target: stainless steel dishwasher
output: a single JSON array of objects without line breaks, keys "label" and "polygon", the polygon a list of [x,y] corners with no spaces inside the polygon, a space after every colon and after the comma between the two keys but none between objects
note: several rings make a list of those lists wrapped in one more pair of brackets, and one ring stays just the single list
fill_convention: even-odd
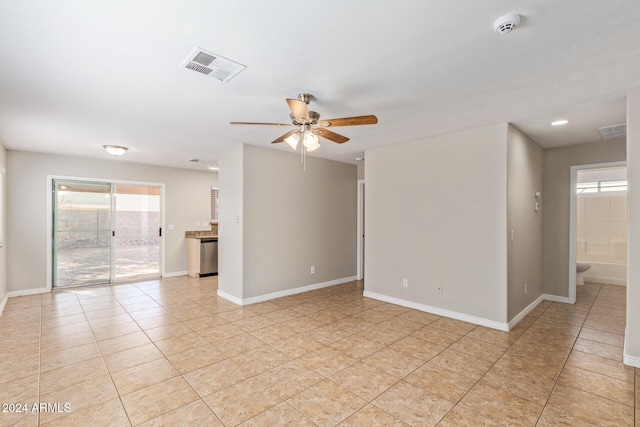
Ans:
[{"label": "stainless steel dishwasher", "polygon": [[200,277],[218,274],[218,238],[202,238],[200,246]]}]

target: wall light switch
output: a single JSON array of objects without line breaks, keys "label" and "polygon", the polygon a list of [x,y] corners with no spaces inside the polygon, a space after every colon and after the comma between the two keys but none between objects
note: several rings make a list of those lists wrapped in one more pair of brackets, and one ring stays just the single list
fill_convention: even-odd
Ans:
[{"label": "wall light switch", "polygon": [[169,224],[168,226],[168,230],[173,230],[175,229],[175,225],[173,224]]}]

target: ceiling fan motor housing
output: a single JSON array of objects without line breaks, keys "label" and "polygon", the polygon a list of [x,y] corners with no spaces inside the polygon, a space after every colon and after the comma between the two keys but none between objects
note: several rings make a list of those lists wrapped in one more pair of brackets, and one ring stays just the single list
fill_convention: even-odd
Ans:
[{"label": "ceiling fan motor housing", "polygon": [[313,95],[308,93],[301,93],[297,96],[299,100],[304,102],[308,105],[313,97]]}]

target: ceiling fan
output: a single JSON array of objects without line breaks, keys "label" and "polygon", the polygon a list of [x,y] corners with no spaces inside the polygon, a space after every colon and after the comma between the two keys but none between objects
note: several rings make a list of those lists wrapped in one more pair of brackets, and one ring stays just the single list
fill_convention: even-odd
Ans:
[{"label": "ceiling fan", "polygon": [[303,145],[303,153],[317,150],[320,146],[318,140],[318,136],[340,144],[347,142],[349,138],[334,132],[327,128],[331,127],[376,124],[378,120],[375,115],[358,116],[325,120],[320,120],[320,114],[314,111],[308,110],[308,105],[313,96],[307,93],[300,93],[297,99],[288,98],[286,101],[291,111],[290,116],[291,120],[291,124],[275,123],[247,122],[229,122],[233,125],[250,125],[281,126],[294,127],[294,129],[286,133],[275,140],[271,143],[278,143],[285,142],[295,151],[298,144],[302,139]]}]

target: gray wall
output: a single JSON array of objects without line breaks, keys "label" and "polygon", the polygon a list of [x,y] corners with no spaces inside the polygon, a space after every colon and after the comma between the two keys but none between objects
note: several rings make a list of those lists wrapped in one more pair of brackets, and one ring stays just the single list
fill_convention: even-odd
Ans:
[{"label": "gray wall", "polygon": [[[507,318],[507,123],[403,144],[366,151],[365,250],[365,291],[388,297],[506,324]],[[408,279],[408,288],[402,285],[404,278]],[[443,293],[436,292],[439,285],[443,285]]]},{"label": "gray wall", "polygon": [[218,290],[238,299],[243,299],[243,227],[244,219],[243,204],[244,168],[243,164],[244,150],[244,145],[234,145],[222,151],[219,158],[219,184],[220,182],[218,231],[219,237],[219,265]]},{"label": "gray wall", "polygon": [[[321,283],[353,277],[356,273],[356,232],[357,169],[355,165],[320,159],[308,156],[305,172],[299,154],[246,145],[239,148],[231,148],[220,157],[221,180],[220,223],[223,227],[220,239],[220,251],[230,247],[236,250],[241,246],[242,256],[237,252],[235,259],[223,259],[220,269],[220,289],[236,297],[246,299]],[[242,188],[242,199],[227,202],[223,194],[228,184]],[[310,266],[315,266],[316,274],[310,274]],[[242,273],[238,272],[238,262],[242,262]],[[241,215],[239,223],[234,222],[237,215]],[[226,169],[233,163],[235,170]],[[239,290],[238,281],[243,284]]]},{"label": "gray wall", "polygon": [[628,96],[627,111],[627,165],[628,193],[628,234],[627,293],[625,359],[625,363],[631,363],[636,367],[640,367],[640,312],[638,308],[640,304],[640,257],[640,143],[640,92]]},{"label": "gray wall", "polygon": [[[4,243],[2,248],[0,248],[0,314],[2,313],[2,309],[1,305],[7,295],[8,290],[7,285],[7,231],[8,227],[6,226],[7,220],[7,185],[8,177],[5,172],[4,181],[4,186],[2,206],[3,208],[2,216],[4,219],[4,224],[0,224],[3,228]],[[0,165],[6,172],[6,150],[2,143],[0,143]]]},{"label": "gray wall", "polygon": [[563,297],[568,297],[569,293],[568,283],[569,279],[569,244],[570,222],[570,199],[571,195],[570,182],[570,172],[571,166],[618,161],[624,161],[626,157],[625,140],[619,140],[569,146],[544,150],[544,187],[542,200],[543,206],[544,229],[543,264],[543,293]]},{"label": "gray wall", "polygon": [[[511,124],[508,131],[508,202],[507,225],[509,235],[508,248],[508,317],[510,321],[542,294],[543,220],[542,207],[537,213],[534,208],[536,202],[535,193],[543,191],[543,173],[544,153],[542,148]],[[514,234],[513,241],[509,236],[512,229]],[[526,283],[527,293],[523,290]],[[542,205],[543,195],[539,200]]]},{"label": "gray wall", "polygon": [[21,291],[46,287],[47,256],[50,251],[46,240],[48,219],[47,210],[47,175],[51,175],[97,179],[165,183],[165,225],[174,224],[175,230],[169,230],[165,226],[165,270],[166,274],[186,272],[186,245],[184,237],[184,231],[198,229],[195,223],[210,220],[210,188],[217,185],[217,174],[213,172],[152,166],[125,162],[120,159],[99,160],[8,150],[7,155],[8,194],[8,233],[7,238],[10,249],[7,253],[9,291]]}]

